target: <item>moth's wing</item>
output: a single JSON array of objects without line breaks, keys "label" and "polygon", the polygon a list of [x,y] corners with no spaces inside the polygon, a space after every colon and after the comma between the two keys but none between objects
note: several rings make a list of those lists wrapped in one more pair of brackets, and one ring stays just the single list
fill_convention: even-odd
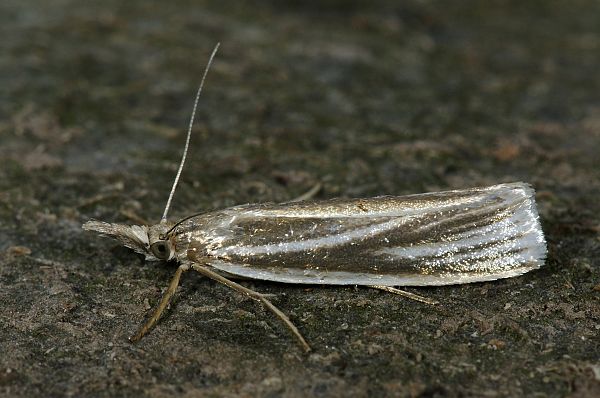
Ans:
[{"label": "moth's wing", "polygon": [[480,188],[405,196],[250,206],[226,209],[211,225],[202,245],[192,240],[188,257],[208,257],[211,266],[226,273],[247,278],[293,283],[351,285],[371,285],[406,286],[443,285],[492,280],[515,276],[542,266],[546,255],[546,247],[536,208],[533,189],[523,182]]}]

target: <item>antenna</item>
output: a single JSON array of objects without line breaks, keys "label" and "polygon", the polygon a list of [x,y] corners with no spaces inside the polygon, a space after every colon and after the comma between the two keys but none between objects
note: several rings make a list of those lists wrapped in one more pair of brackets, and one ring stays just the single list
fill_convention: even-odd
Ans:
[{"label": "antenna", "polygon": [[166,222],[168,212],[177,186],[184,164],[186,159],[190,141],[192,129],[199,99],[204,83],[206,76],[221,43],[217,43],[213,50],[206,67],[199,87],[196,96],[191,116],[183,153],[177,173],[167,202],[161,219],[161,223]]}]

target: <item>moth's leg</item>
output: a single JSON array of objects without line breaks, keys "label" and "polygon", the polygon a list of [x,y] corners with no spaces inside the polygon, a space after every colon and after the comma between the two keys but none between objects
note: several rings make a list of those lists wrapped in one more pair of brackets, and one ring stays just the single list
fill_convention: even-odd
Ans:
[{"label": "moth's leg", "polygon": [[435,300],[424,297],[413,293],[395,288],[394,287],[377,285],[373,285],[369,287],[381,290],[400,295],[413,300],[428,304],[433,305],[439,304],[439,302]]},{"label": "moth's leg", "polygon": [[275,306],[261,294],[236,283],[222,276],[206,267],[196,263],[192,263],[191,268],[205,276],[233,289],[255,300],[260,302],[279,318],[290,330],[298,340],[306,352],[311,351],[310,347],[296,327],[284,313]]},{"label": "moth's leg", "polygon": [[288,202],[288,203],[297,202],[308,200],[312,198],[320,191],[322,187],[322,183],[316,183],[310,190],[299,196],[289,201]]},{"label": "moth's leg", "polygon": [[150,318],[137,332],[137,333],[128,339],[132,342],[136,342],[140,340],[157,322],[168,305],[176,290],[179,284],[182,273],[188,271],[190,267],[188,264],[181,264],[178,268],[158,306]]}]

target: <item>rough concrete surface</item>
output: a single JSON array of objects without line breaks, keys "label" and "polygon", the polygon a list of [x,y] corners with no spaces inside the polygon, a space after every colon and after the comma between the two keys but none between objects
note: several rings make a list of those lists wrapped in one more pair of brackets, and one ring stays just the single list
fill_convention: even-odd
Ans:
[{"label": "rough concrete surface", "polygon": [[[260,396],[273,397],[424,396],[600,396],[600,4],[596,1],[443,1],[369,2],[345,1],[300,2],[106,1],[102,2],[4,0],[0,6],[0,393],[8,397],[55,396]],[[242,282],[248,287],[274,295],[272,301],[291,317],[315,350],[306,356],[279,321],[255,302],[197,275],[185,275],[173,305],[155,329],[135,346],[127,340],[155,306],[175,269],[173,264],[150,264],[113,242],[80,230],[87,219],[129,223],[159,220],[180,155],[195,90],[213,45],[223,43],[202,96],[188,163],[170,215],[173,220],[199,211],[252,202],[285,201],[322,182],[319,198],[394,195],[522,181],[534,184],[549,251],[544,268],[517,278],[487,283],[409,290],[441,301],[441,306],[429,306],[367,288],[299,286],[262,282]]]}]

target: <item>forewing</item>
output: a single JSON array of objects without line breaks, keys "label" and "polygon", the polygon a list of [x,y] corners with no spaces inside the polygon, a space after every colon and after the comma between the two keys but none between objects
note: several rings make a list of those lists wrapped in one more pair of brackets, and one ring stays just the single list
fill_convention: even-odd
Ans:
[{"label": "forewing", "polygon": [[539,222],[532,189],[523,182],[487,187],[407,196],[250,206],[234,208],[224,211],[209,233],[209,246],[191,240],[190,255],[210,259],[210,265],[227,273],[249,278],[292,283],[379,285],[441,285],[498,279],[518,275],[542,265],[546,254],[546,246]]}]

